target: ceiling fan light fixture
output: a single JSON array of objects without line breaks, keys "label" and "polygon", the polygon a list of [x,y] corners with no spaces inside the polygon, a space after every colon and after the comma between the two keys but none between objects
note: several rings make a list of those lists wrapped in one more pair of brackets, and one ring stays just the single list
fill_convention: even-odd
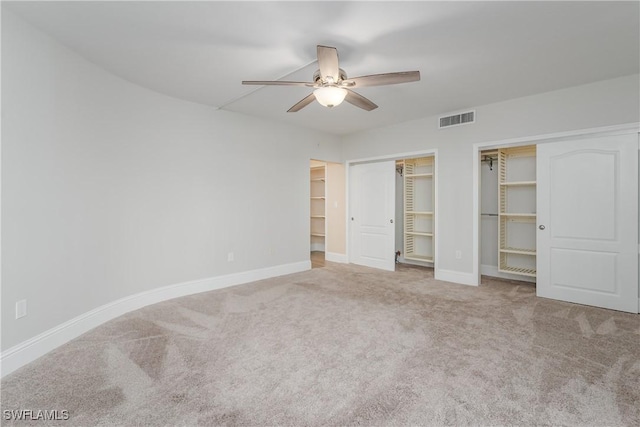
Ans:
[{"label": "ceiling fan light fixture", "polygon": [[322,105],[330,108],[341,104],[344,100],[347,94],[347,90],[345,89],[333,86],[325,86],[314,90],[314,95],[318,102]]}]

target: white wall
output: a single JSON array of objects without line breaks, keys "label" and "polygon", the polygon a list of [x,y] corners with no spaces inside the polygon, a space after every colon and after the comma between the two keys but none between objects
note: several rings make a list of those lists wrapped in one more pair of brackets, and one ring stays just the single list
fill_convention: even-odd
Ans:
[{"label": "white wall", "polygon": [[[351,135],[344,138],[344,159],[351,160],[438,148],[439,159],[438,193],[439,197],[439,268],[469,276],[473,270],[472,252],[473,238],[472,221],[473,163],[472,144],[479,142],[485,142],[603,126],[636,122],[640,114],[639,97],[640,88],[638,75],[623,77],[483,106],[476,107],[477,120],[476,124],[437,130],[437,117],[430,117]],[[462,250],[462,259],[455,259],[455,250]]]},{"label": "white wall", "polygon": [[[3,9],[2,22],[2,350],[8,348],[94,308],[129,295],[174,283],[309,260],[309,158],[341,160],[339,140],[332,136],[239,115],[169,98],[129,83],[98,68]],[[14,303],[25,298],[28,302],[28,315],[16,321]],[[235,262],[227,263],[227,252],[235,252]]]}]

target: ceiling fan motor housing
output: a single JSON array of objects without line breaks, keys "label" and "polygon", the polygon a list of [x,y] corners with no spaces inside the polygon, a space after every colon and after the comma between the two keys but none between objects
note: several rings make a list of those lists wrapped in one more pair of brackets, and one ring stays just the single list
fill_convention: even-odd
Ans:
[{"label": "ceiling fan motor housing", "polygon": [[328,81],[323,81],[320,70],[316,70],[316,71],[313,76],[313,80],[316,84],[317,85],[321,86],[328,85],[333,85],[333,84],[337,85],[342,81],[347,80],[347,76],[346,72],[342,69],[339,69],[339,74],[338,79],[331,83],[327,82]]}]

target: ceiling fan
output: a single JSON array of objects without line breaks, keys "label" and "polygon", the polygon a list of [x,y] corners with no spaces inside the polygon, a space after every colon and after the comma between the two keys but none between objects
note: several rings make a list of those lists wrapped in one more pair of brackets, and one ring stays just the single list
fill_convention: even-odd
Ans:
[{"label": "ceiling fan", "polygon": [[370,111],[378,107],[375,103],[355,92],[351,89],[363,87],[388,85],[411,82],[421,80],[419,71],[396,72],[348,78],[345,72],[339,66],[337,48],[317,45],[317,57],[319,69],[314,73],[312,82],[279,81],[242,81],[243,85],[273,85],[314,87],[314,91],[290,108],[287,112],[297,112],[316,100],[322,105],[330,108],[336,106],[345,101],[366,111]]}]

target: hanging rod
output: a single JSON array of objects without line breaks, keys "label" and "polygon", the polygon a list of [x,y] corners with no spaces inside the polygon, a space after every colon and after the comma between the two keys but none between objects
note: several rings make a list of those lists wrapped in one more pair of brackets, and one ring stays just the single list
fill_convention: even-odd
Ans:
[{"label": "hanging rod", "polygon": [[493,216],[497,217],[498,215],[499,214],[489,213],[481,213],[482,216],[489,216],[493,217]]},{"label": "hanging rod", "polygon": [[491,171],[493,170],[493,162],[498,160],[497,157],[495,157],[488,155],[484,155],[482,160],[480,161],[483,162],[489,162],[489,166]]}]

